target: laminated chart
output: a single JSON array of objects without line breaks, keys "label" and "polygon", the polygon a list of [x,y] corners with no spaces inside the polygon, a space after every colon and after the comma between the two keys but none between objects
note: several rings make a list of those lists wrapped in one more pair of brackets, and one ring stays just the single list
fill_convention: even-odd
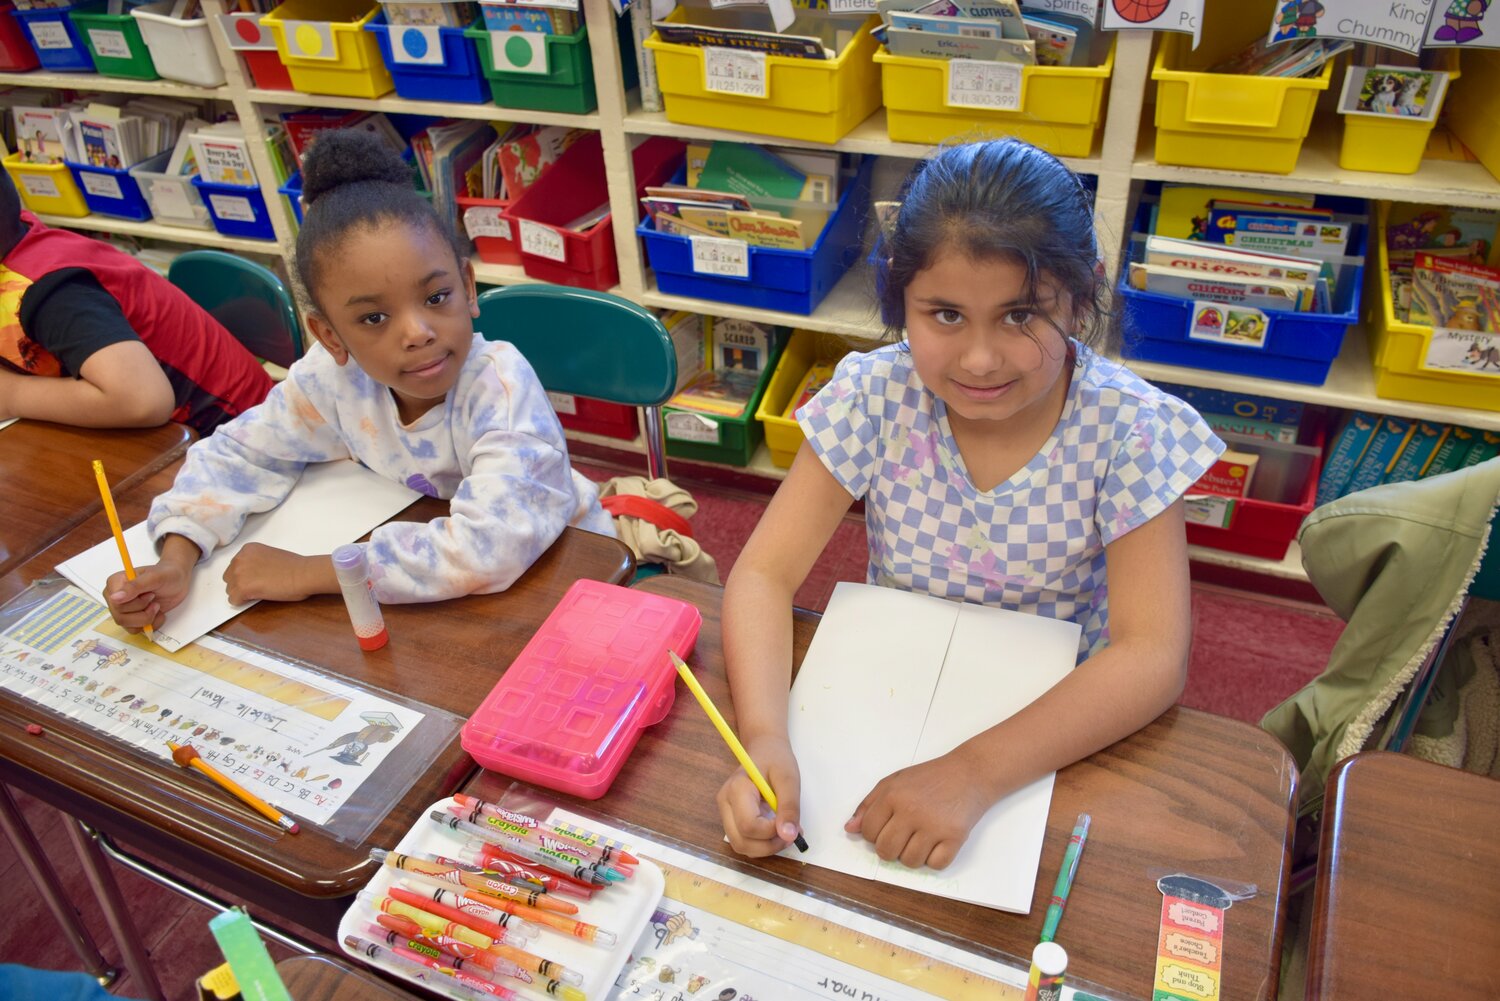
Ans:
[{"label": "laminated chart", "polygon": [[423,721],[427,713],[217,637],[207,636],[171,654],[114,624],[105,609],[71,586],[46,598],[0,634],[0,687],[153,756],[171,759],[165,742],[193,745],[204,760],[283,811],[325,826],[376,770]]}]

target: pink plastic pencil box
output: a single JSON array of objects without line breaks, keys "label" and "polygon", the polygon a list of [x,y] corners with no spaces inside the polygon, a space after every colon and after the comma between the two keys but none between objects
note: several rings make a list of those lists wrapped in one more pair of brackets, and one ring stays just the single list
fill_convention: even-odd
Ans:
[{"label": "pink plastic pencil box", "polygon": [[462,729],[461,745],[482,767],[542,786],[592,800],[605,794],[644,729],[662,720],[673,705],[676,673],[667,650],[687,658],[695,643],[702,619],[696,607],[677,600],[609,584],[580,579],[576,581]]}]

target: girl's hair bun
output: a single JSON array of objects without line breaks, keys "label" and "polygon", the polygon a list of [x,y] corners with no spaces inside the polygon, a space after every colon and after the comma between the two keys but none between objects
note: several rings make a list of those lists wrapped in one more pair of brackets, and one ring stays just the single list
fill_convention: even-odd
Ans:
[{"label": "girl's hair bun", "polygon": [[372,133],[359,129],[346,128],[319,132],[302,160],[304,208],[309,208],[322,196],[339,187],[362,182],[387,182],[411,188],[412,180],[408,167],[394,151]]}]

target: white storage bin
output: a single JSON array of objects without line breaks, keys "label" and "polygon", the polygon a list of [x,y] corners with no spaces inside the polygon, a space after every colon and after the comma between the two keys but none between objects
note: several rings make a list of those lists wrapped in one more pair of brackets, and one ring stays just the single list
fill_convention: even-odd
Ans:
[{"label": "white storage bin", "polygon": [[132,16],[138,20],[141,34],[161,77],[204,87],[218,87],[226,82],[225,71],[218,59],[207,18],[178,19],[168,16],[174,0],[160,0],[131,10]]},{"label": "white storage bin", "polygon": [[154,221],[166,225],[199,229],[213,229],[212,222],[198,190],[193,186],[189,175],[173,175],[162,172],[171,157],[171,150],[156,155],[131,168],[129,172],[136,180],[151,210]]}]

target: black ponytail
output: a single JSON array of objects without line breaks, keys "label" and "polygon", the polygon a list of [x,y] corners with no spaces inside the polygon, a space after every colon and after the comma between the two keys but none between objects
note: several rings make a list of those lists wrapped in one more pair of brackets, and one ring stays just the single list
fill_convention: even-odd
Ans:
[{"label": "black ponytail", "polygon": [[400,221],[416,228],[427,228],[441,236],[452,248],[458,265],[467,260],[467,248],[414,186],[410,169],[401,157],[371,133],[357,129],[339,129],[319,133],[302,161],[304,218],[296,243],[297,276],[307,302],[316,310],[318,281],[330,249],[336,249],[352,231],[390,221]]}]

